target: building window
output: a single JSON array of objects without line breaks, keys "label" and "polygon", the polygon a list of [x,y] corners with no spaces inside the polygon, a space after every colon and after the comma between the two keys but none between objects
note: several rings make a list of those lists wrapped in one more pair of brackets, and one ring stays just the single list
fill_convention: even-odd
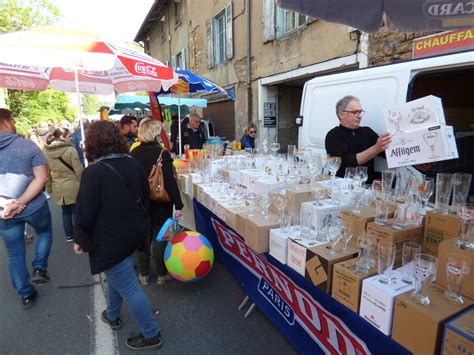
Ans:
[{"label": "building window", "polygon": [[277,7],[276,20],[276,33],[277,39],[294,30],[295,30],[311,21],[311,17],[292,11],[284,9]]},{"label": "building window", "polygon": [[160,20],[159,25],[160,32],[161,36],[161,41],[165,41],[166,37],[166,20],[164,15]]},{"label": "building window", "polygon": [[221,63],[225,61],[225,53],[226,33],[225,24],[226,20],[225,15],[225,11],[220,12],[213,20],[213,27],[214,31],[213,35],[214,43],[214,64],[216,65]]},{"label": "building window", "polygon": [[227,3],[223,11],[222,9],[216,16],[206,21],[207,54],[208,68],[211,68],[217,65],[233,58],[233,25],[232,4],[232,0]]},{"label": "building window", "polygon": [[174,4],[175,23],[177,25],[181,23],[182,13],[182,2],[180,1],[175,1]]}]

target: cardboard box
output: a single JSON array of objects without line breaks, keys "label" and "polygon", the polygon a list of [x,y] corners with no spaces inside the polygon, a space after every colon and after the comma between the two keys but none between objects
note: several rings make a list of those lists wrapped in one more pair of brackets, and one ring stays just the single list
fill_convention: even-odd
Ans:
[{"label": "cardboard box", "polygon": [[392,274],[391,284],[384,284],[379,281],[379,276],[377,275],[363,280],[360,309],[359,313],[362,317],[379,330],[386,335],[390,335],[392,328],[393,312],[395,304],[395,298],[398,296],[413,290],[414,286],[401,281],[403,275],[395,270]]},{"label": "cardboard box", "polygon": [[367,278],[376,274],[378,270],[374,267],[366,273],[362,273],[356,269],[357,265],[357,259],[351,259],[346,261],[335,264],[333,269],[332,292],[332,297],[352,310],[357,313],[359,312],[360,300],[362,285],[362,281]]},{"label": "cardboard box", "polygon": [[474,307],[472,307],[455,318],[447,322],[446,324],[441,352],[442,355],[472,354],[474,354]]},{"label": "cardboard box", "polygon": [[308,248],[300,244],[292,239],[288,239],[288,256],[287,265],[306,278],[316,286],[326,292],[331,292],[333,269],[333,265],[339,262],[354,258],[358,251],[350,247],[347,253],[338,252],[336,255],[329,255],[328,244],[321,244],[314,247]]},{"label": "cardboard box", "polygon": [[396,256],[395,260],[394,267],[399,267],[402,263],[402,259],[403,243],[408,242],[420,243],[422,237],[423,227],[415,225],[406,225],[404,229],[397,229],[390,226],[382,226],[372,222],[367,223],[367,232],[372,234],[376,238],[377,242],[380,241],[385,241],[396,245]]},{"label": "cardboard box", "polygon": [[452,126],[436,126],[425,129],[398,134],[392,137],[392,142],[385,151],[388,167],[392,168],[454,159],[458,158],[458,153]]},{"label": "cardboard box", "polygon": [[353,235],[348,244],[354,247],[358,247],[357,246],[358,237],[365,232],[368,223],[374,221],[375,217],[375,209],[371,207],[363,206],[359,209],[361,210],[361,214],[354,214],[352,209],[341,209],[342,221],[353,222]]},{"label": "cardboard box", "polygon": [[384,110],[384,119],[387,131],[393,135],[400,134],[398,133],[412,131],[439,125],[445,125],[446,123],[441,98],[431,95],[425,97],[395,106]]},{"label": "cardboard box", "polygon": [[[457,238],[447,240],[439,244],[438,261],[436,280],[437,284],[443,287],[447,287],[446,263],[448,254],[455,254],[469,257],[474,264],[474,250],[462,249],[455,246]],[[474,270],[472,265],[471,267],[471,271],[464,283],[462,291],[462,294],[474,300]]]},{"label": "cardboard box", "polygon": [[269,254],[283,264],[287,264],[288,248],[288,242],[289,234],[283,232],[281,228],[271,229],[269,239]]},{"label": "cardboard box", "polygon": [[438,354],[441,347],[443,330],[445,322],[470,306],[473,303],[467,299],[463,305],[457,305],[449,302],[443,295],[445,289],[432,284],[429,295],[430,301],[430,305],[422,305],[413,301],[409,294],[404,294],[396,298],[392,334],[392,338],[400,344],[415,354]]},{"label": "cardboard box", "polygon": [[436,257],[438,254],[438,247],[440,243],[446,240],[459,237],[460,231],[460,223],[457,216],[447,215],[442,214],[432,211],[426,213],[425,223],[425,227],[423,241],[423,252]]},{"label": "cardboard box", "polygon": [[319,231],[324,224],[324,220],[329,214],[333,216],[333,220],[336,220],[339,210],[341,206],[337,205],[330,204],[330,200],[321,200],[320,202],[321,206],[314,205],[314,202],[305,202],[301,204],[301,216],[308,215],[310,219],[311,226],[314,231]]},{"label": "cardboard box", "polygon": [[238,213],[236,218],[237,226],[237,231],[244,239],[246,244],[251,248],[258,253],[269,252],[269,233],[270,229],[274,229],[280,226],[278,216],[272,213],[268,213],[268,219],[263,218],[260,214],[256,214],[251,217],[247,217],[247,215]]},{"label": "cardboard box", "polygon": [[225,223],[237,231],[237,213],[244,213],[247,209],[243,203],[238,205],[234,205],[230,203],[220,202],[217,207],[216,211],[216,215],[222,219]]}]

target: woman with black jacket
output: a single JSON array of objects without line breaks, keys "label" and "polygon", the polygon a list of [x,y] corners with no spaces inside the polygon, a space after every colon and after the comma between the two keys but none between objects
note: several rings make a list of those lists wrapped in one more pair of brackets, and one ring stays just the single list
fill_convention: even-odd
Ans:
[{"label": "woman with black jacket", "polygon": [[[158,232],[166,220],[173,215],[173,204],[175,208],[175,218],[181,217],[181,210],[183,206],[178,188],[173,166],[173,161],[168,151],[164,150],[162,156],[162,168],[164,180],[164,186],[170,197],[171,202],[160,202],[149,200],[149,214],[151,222],[151,233],[145,248],[140,249],[137,253],[139,273],[138,277],[143,286],[149,283],[150,259],[150,249],[156,265],[158,277],[157,284],[160,285],[171,279],[164,264],[164,250],[166,246],[166,242],[158,242],[155,238]],[[141,144],[132,150],[131,154],[133,158],[137,159],[144,168],[146,176],[149,176],[152,168],[164,148],[160,145],[162,126],[161,122],[150,119],[143,119],[140,123],[138,131],[138,138]]]},{"label": "woman with black jacket", "polygon": [[128,150],[127,142],[115,124],[109,121],[99,121],[90,125],[85,142],[85,152],[88,161],[92,163],[83,172],[76,205],[76,221],[74,239],[74,249],[76,253],[88,252],[92,274],[105,273],[108,282],[107,309],[102,312],[101,319],[113,329],[118,329],[123,325],[119,316],[123,300],[127,303],[130,312],[139,325],[141,334],[126,340],[126,346],[133,350],[147,350],[160,348],[163,342],[151,309],[150,303],[140,286],[134,270],[133,254],[144,242],[149,232],[149,225],[146,206],[148,202],[149,192],[147,177],[141,165],[127,154]]}]

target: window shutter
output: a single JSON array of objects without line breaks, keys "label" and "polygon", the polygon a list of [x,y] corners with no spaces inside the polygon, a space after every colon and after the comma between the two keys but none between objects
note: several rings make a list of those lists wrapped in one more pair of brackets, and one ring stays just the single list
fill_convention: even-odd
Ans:
[{"label": "window shutter", "polygon": [[230,1],[226,6],[225,10],[226,28],[226,33],[225,51],[226,59],[230,60],[233,56],[233,22],[232,5],[232,1]]},{"label": "window shutter", "polygon": [[264,0],[263,23],[264,21],[264,43],[275,39],[275,4],[274,0]]},{"label": "window shutter", "polygon": [[185,70],[186,70],[186,48],[182,48],[180,54],[181,63],[179,63],[180,69]]},{"label": "window shutter", "polygon": [[214,65],[214,59],[213,42],[212,19],[211,19],[206,22],[207,47],[207,50],[208,68],[212,68]]},{"label": "window shutter", "polygon": [[177,69],[176,56],[172,56],[171,59],[171,66],[173,69]]}]

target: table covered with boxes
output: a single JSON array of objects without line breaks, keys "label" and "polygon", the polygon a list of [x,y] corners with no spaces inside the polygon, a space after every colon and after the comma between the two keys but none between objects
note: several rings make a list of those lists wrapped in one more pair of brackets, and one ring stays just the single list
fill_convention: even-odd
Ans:
[{"label": "table covered with boxes", "polygon": [[[392,190],[394,170],[382,175],[381,192],[374,185],[369,189],[363,188],[361,181],[328,177],[315,160],[301,154],[297,160],[279,160],[275,158],[248,157],[248,165],[233,165],[237,158],[208,161],[207,172],[180,174],[179,182],[185,207],[183,224],[205,235],[212,243],[217,259],[227,267],[253,302],[301,353],[383,354],[456,354],[473,352],[474,326],[474,273],[469,270],[474,257],[474,226],[470,219],[471,211],[454,202],[452,207],[437,201],[444,196],[436,196],[437,209],[419,207],[411,197],[400,200],[400,194],[418,193],[422,200],[426,183],[425,179],[400,168],[409,164],[443,160],[457,156],[450,127],[444,125],[440,103],[435,97],[427,97],[387,111],[386,124],[393,127],[394,141],[387,151],[389,166],[397,168],[394,197],[385,202],[387,190]],[[316,176],[305,178],[316,163]],[[408,247],[419,248],[410,258],[407,253]],[[376,246],[387,245],[391,248],[388,254]],[[469,241],[459,241],[470,233]],[[282,195],[286,203],[279,204]],[[390,176],[389,184],[383,183]]]}]

